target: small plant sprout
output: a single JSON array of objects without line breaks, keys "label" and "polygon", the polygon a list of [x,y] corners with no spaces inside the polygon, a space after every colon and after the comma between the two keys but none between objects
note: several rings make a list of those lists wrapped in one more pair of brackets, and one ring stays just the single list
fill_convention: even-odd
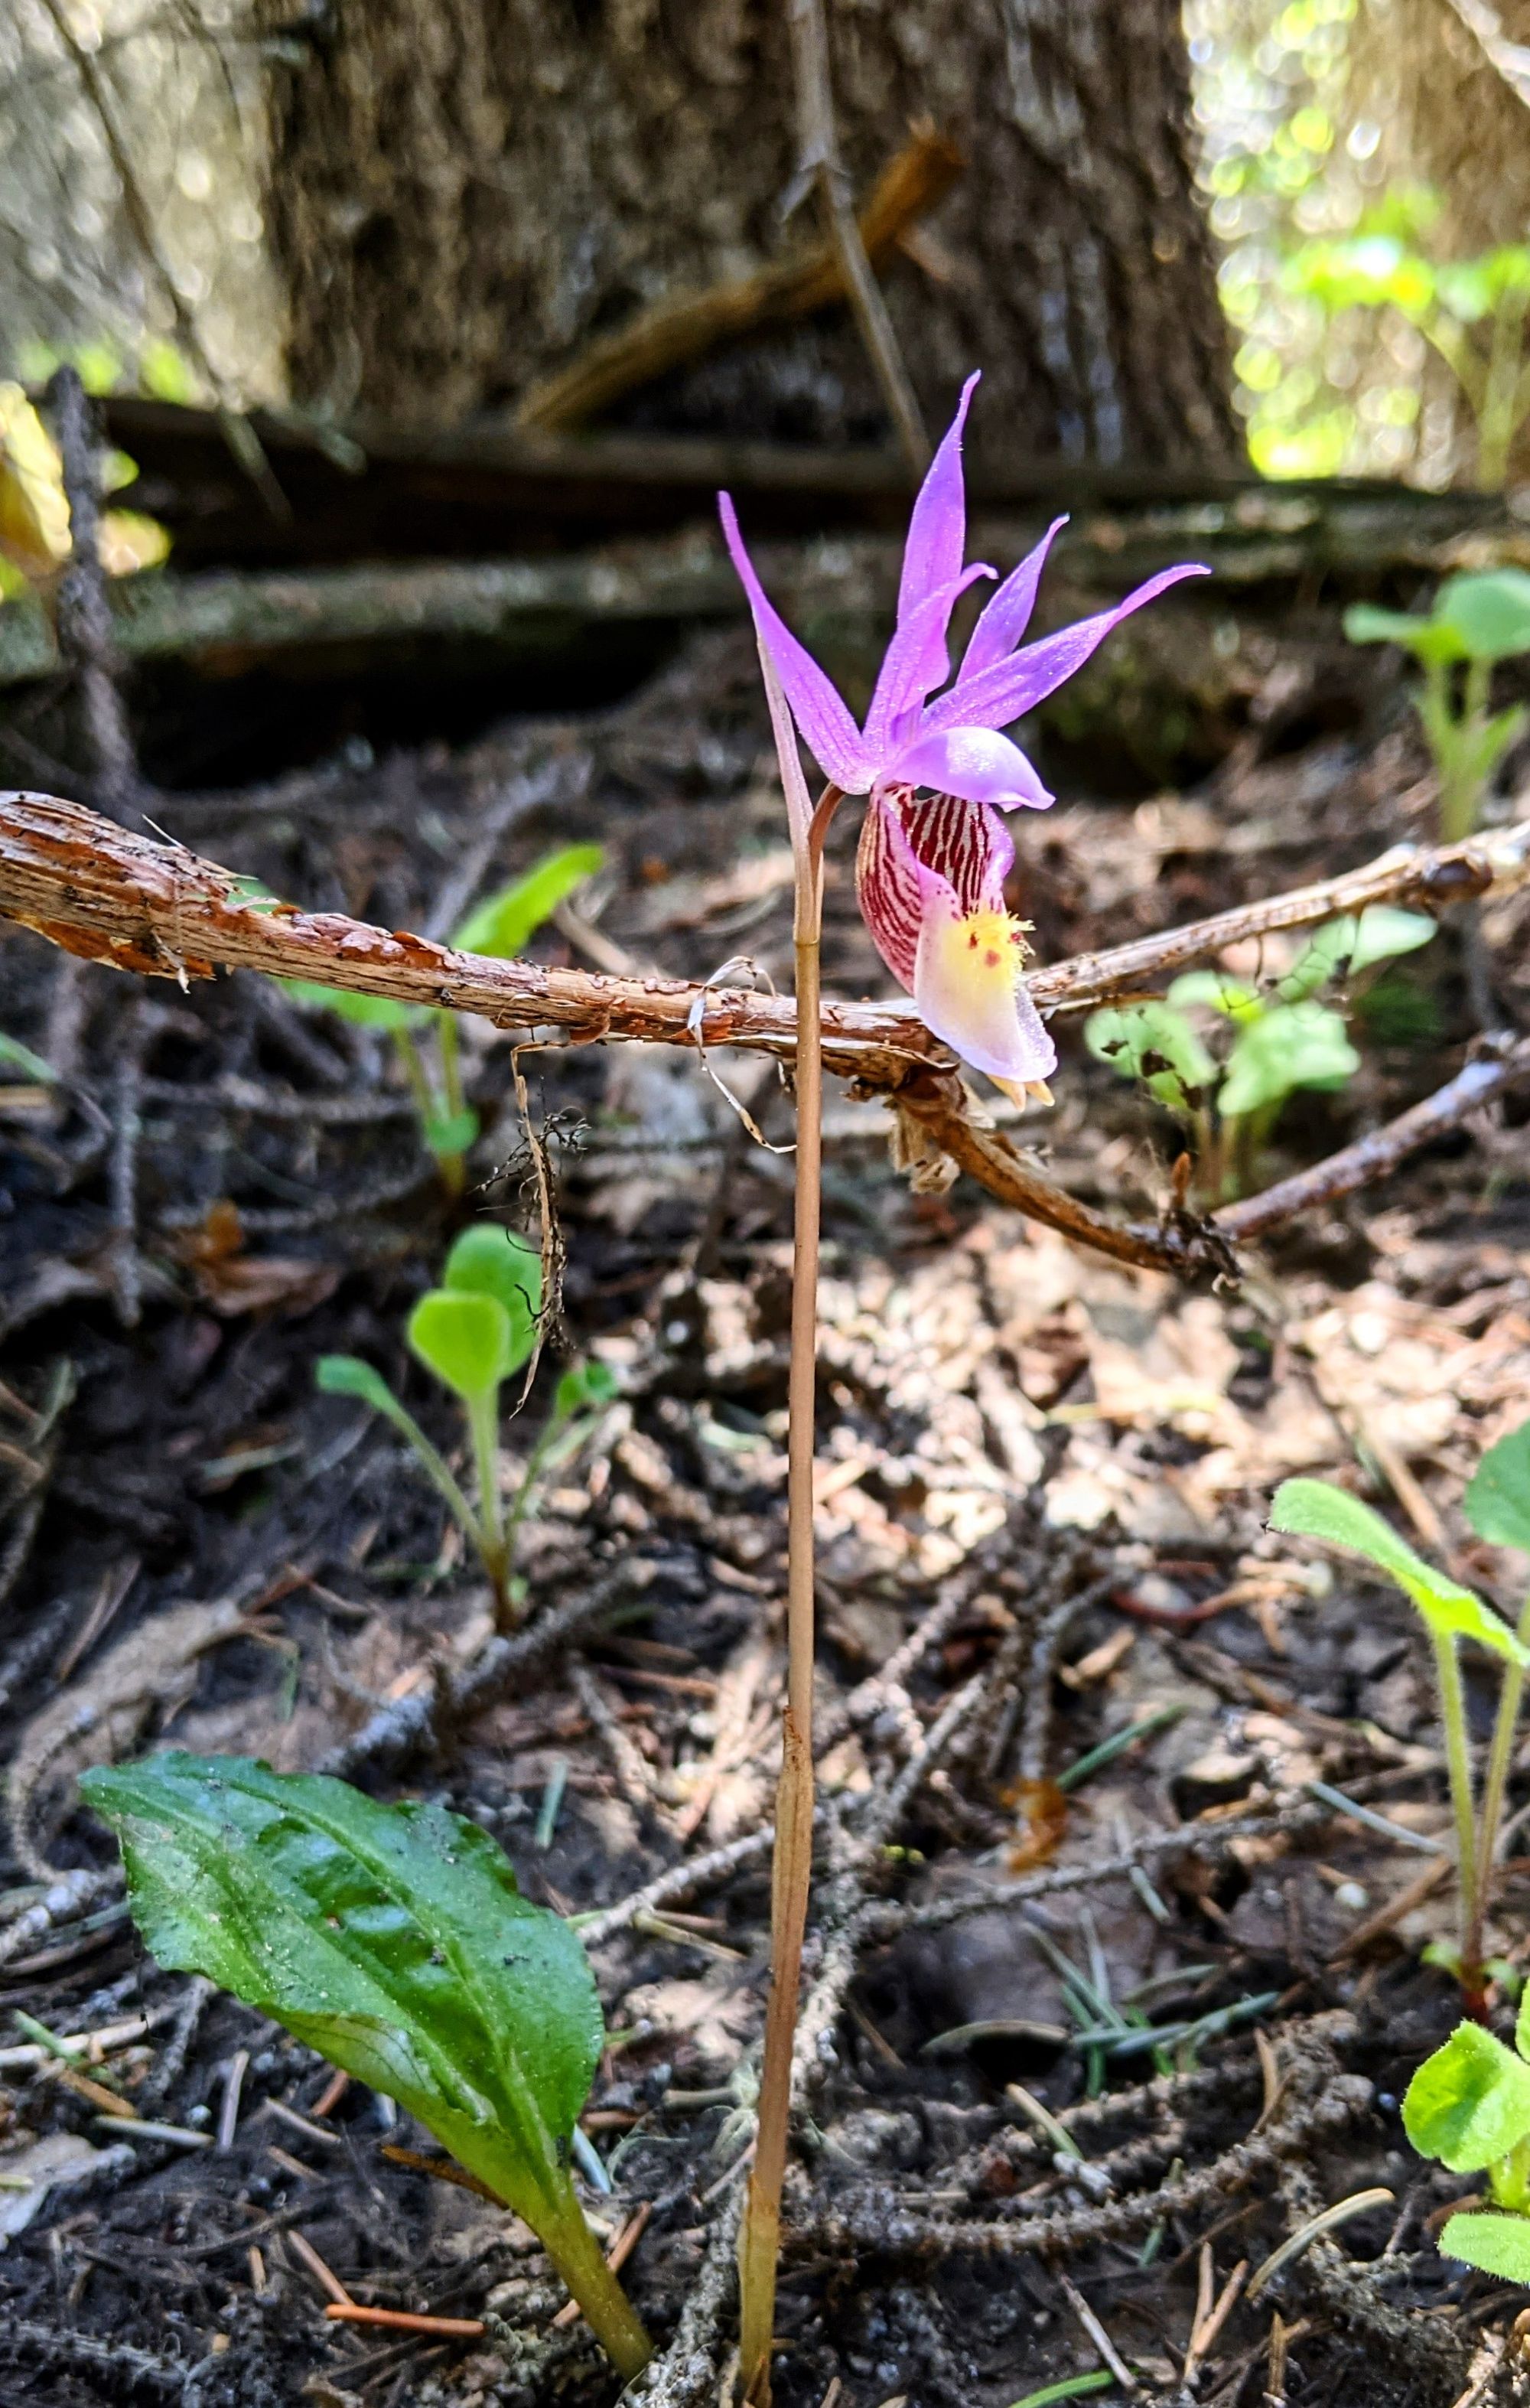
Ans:
[{"label": "small plant sprout", "polygon": [[462,1232],[448,1255],[440,1283],[416,1304],[406,1330],[411,1352],[462,1401],[474,1455],[477,1504],[472,1504],[445,1459],[373,1366],[352,1355],[321,1357],[315,1378],[322,1392],[356,1397],[387,1417],[408,1443],[485,1565],[493,1592],[498,1627],[513,1627],[521,1597],[513,1570],[515,1542],[536,1481],[551,1461],[563,1459],[587,1436],[592,1418],[613,1400],[617,1385],[608,1370],[597,1362],[570,1368],[557,1383],[551,1411],[534,1446],[507,1512],[502,1493],[499,1462],[500,1390],[534,1355],[542,1300],[541,1259],[536,1251],[512,1232],[482,1224]]},{"label": "small plant sprout", "polygon": [[1518,704],[1494,713],[1491,708],[1491,681],[1496,664],[1530,652],[1530,571],[1507,569],[1454,576],[1441,584],[1428,616],[1401,613],[1366,605],[1354,605],[1345,613],[1345,633],[1353,643],[1394,642],[1413,654],[1423,672],[1416,708],[1438,778],[1440,838],[1450,843],[1469,838],[1478,824],[1482,801],[1502,759],[1530,724],[1530,712]]},{"label": "small plant sprout", "polygon": [[[1269,1525],[1276,1530],[1318,1540],[1363,1556],[1394,1582],[1414,1603],[1423,1619],[1435,1657],[1454,1827],[1462,1935],[1456,1969],[1468,2007],[1480,2008],[1483,1989],[1483,1930],[1497,1835],[1526,1666],[1530,1664],[1530,1600],[1515,1631],[1475,1593],[1422,1559],[1368,1505],[1327,1483],[1303,1478],[1284,1482],[1276,1494]],[[1484,1538],[1518,1526],[1524,1538],[1497,1542],[1530,1545],[1530,1427],[1529,1424],[1485,1455],[1463,1501],[1467,1518]],[[1458,1647],[1461,1639],[1472,1640],[1499,1659],[1503,1669],[1498,1712],[1480,1808],[1477,1807]]]},{"label": "small plant sprout", "polygon": [[133,1914],[148,1947],[165,1968],[203,1974],[417,2117],[475,2179],[533,2229],[619,2372],[629,2381],[651,2357],[651,2344],[585,2220],[568,2172],[575,2133],[606,2040],[596,1987],[581,1944],[564,1918],[522,1898],[509,1862],[484,1829],[435,1803],[381,1804],[335,1778],[281,1774],[249,1759],[170,1753],[83,1775],[81,1792],[119,1836]]},{"label": "small plant sprout", "polygon": [[[1340,1011],[1316,999],[1323,986],[1427,944],[1437,930],[1431,917],[1376,905],[1358,916],[1337,918],[1320,928],[1291,968],[1267,993],[1242,978],[1217,970],[1193,970],[1175,980],[1163,998],[1103,1008],[1091,1015],[1084,1033],[1091,1052],[1147,1086],[1150,1096],[1183,1123],[1194,1147],[1199,1189],[1209,1204],[1248,1192],[1257,1182],[1259,1160],[1290,1097],[1299,1090],[1336,1091],[1359,1070],[1360,1061]],[[1207,1040],[1218,1019],[1231,1026],[1232,1041],[1219,1058]],[[1204,1035],[1200,1014],[1215,1015]]]},{"label": "small plant sprout", "polygon": [[[327,1010],[351,1024],[389,1035],[417,1110],[422,1140],[436,1158],[450,1194],[460,1194],[465,1181],[465,1157],[479,1133],[479,1117],[465,1100],[455,1013],[408,1005],[390,997],[365,996],[307,981],[284,981],[287,991],[307,1007]],[[597,844],[577,844],[551,853],[521,878],[478,904],[450,939],[454,950],[494,958],[515,958],[557,907],[604,865],[604,852]],[[434,1034],[435,1068],[429,1067],[420,1040]]]}]

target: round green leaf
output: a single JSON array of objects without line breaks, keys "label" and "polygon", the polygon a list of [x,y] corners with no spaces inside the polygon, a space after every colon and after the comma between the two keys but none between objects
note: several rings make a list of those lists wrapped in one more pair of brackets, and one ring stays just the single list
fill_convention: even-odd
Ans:
[{"label": "round green leaf", "polygon": [[1194,1104],[1216,1078],[1216,1066],[1187,1017],[1165,1003],[1155,1002],[1105,1008],[1092,1014],[1085,1028],[1086,1042],[1096,1056],[1112,1064],[1122,1075],[1143,1079],[1154,1098],[1175,1111]]},{"label": "round green leaf", "polygon": [[520,1368],[532,1354],[542,1300],[542,1273],[540,1253],[518,1234],[496,1225],[477,1223],[462,1232],[452,1245],[441,1276],[444,1289],[493,1297],[508,1315],[511,1337],[510,1372]]},{"label": "round green leaf", "polygon": [[1447,662],[1467,656],[1456,630],[1431,618],[1383,609],[1371,605],[1356,604],[1346,609],[1343,624],[1346,638],[1354,643],[1394,642],[1423,659]]},{"label": "round green leaf", "polygon": [[1403,2100],[1403,2122],[1411,2144],[1422,2156],[1437,2158],[1454,2173],[1477,2171],[1509,2154],[1530,2132],[1530,2066],[1480,2025],[1466,2022],[1417,2070]]},{"label": "round green leaf", "polygon": [[1530,1421],[1526,1421],[1484,1454],[1464,1496],[1463,1510],[1477,1534],[1491,1543],[1530,1553]]},{"label": "round green leaf", "polygon": [[355,1397],[380,1411],[388,1412],[396,1402],[383,1377],[369,1364],[355,1356],[330,1354],[320,1358],[315,1368],[315,1385],[322,1393]]},{"label": "round green leaf", "polygon": [[1516,568],[1452,577],[1441,588],[1435,606],[1434,621],[1453,632],[1466,658],[1494,663],[1530,649],[1530,572]]},{"label": "round green leaf", "polygon": [[460,1397],[470,1401],[491,1394],[515,1368],[513,1334],[508,1314],[496,1297],[479,1293],[436,1289],[429,1291],[415,1307],[408,1326],[408,1341],[418,1358]]},{"label": "round green leaf", "polygon": [[1452,2215],[1445,2225],[1438,2244],[1441,2254],[1518,2285],[1530,2285],[1530,2217],[1502,2214],[1466,2212]]}]

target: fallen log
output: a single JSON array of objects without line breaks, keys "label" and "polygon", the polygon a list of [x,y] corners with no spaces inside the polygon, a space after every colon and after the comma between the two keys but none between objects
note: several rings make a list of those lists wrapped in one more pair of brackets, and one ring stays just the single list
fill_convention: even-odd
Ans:
[{"label": "fallen log", "polygon": [[[464,953],[417,935],[248,896],[238,876],[175,843],[125,829],[78,804],[39,794],[0,793],[0,912],[74,953],[130,971],[187,981],[237,968],[312,981],[436,1009],[472,1012],[508,1029],[560,1028],[579,1042],[636,1040],[749,1049],[790,1062],[796,1052],[794,1000],[658,977],[630,978]],[[986,1123],[950,1056],[908,1004],[826,1002],[822,1016],[824,1067],[908,1114],[927,1139],[1005,1202],[1114,1258],[1172,1272],[1233,1269],[1232,1242],[1362,1184],[1510,1087],[1530,1082],[1530,1039],[1496,1047],[1433,1099],[1329,1163],[1285,1183],[1286,1204],[1253,1197],[1201,1220],[1177,1211],[1158,1230],[1118,1226],[1042,1177],[1002,1131]],[[1530,880],[1530,821],[1443,848],[1397,848],[1364,869],[1113,949],[1031,971],[1026,985],[1040,1009],[1087,1009],[1239,940],[1316,924],[1385,901],[1432,907],[1506,894]]]}]

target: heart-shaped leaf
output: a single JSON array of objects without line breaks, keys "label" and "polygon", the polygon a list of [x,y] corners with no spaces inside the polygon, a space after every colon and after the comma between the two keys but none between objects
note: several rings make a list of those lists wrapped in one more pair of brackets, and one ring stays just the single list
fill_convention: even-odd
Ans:
[{"label": "heart-shaped leaf", "polygon": [[549,855],[520,879],[480,902],[457,929],[451,942],[456,949],[499,958],[514,958],[562,901],[603,866],[604,851],[598,844],[571,845]]},{"label": "heart-shaped leaf", "polygon": [[1530,2285],[1530,2216],[1466,2211],[1453,2215],[1445,2224],[1438,2244],[1441,2254],[1518,2285]]},{"label": "heart-shaped leaf", "polygon": [[280,2023],[302,2041],[415,2114],[464,2163],[535,2224],[566,2188],[561,2157],[589,2090],[605,2036],[595,1986],[579,1941],[563,1919],[522,1898],[505,1855],[482,1829],[434,1804],[384,1805],[327,1776],[278,1774],[259,1762],[173,1753],[83,1775],[83,1793],[120,1836],[135,1917],[151,1952],[168,1969],[201,1972]]},{"label": "heart-shaped leaf", "polygon": [[1454,2173],[1477,2171],[1509,2154],[1530,2132],[1530,2065],[1480,2026],[1465,2022],[1416,2071],[1402,2102],[1403,2124],[1412,2145],[1423,2156],[1437,2158]]},{"label": "heart-shaped leaf", "polygon": [[1493,663],[1530,650],[1530,572],[1509,567],[1486,572],[1459,575],[1445,580],[1437,598],[1433,615],[1437,624],[1451,629],[1467,658]]},{"label": "heart-shaped leaf", "polygon": [[1273,1503],[1269,1526],[1283,1532],[1310,1537],[1361,1555],[1388,1575],[1414,1601],[1434,1631],[1473,1639],[1502,1657],[1522,1666],[1530,1665],[1530,1654],[1509,1627],[1476,1595],[1422,1559],[1368,1505],[1326,1483],[1299,1477],[1280,1484]]},{"label": "heart-shaped leaf", "polygon": [[1524,1422],[1484,1454],[1464,1495],[1463,1511],[1478,1535],[1492,1543],[1530,1553],[1530,1421]]},{"label": "heart-shaped leaf", "polygon": [[408,1326],[408,1341],[418,1358],[464,1400],[480,1400],[492,1395],[515,1367],[514,1337],[508,1313],[496,1296],[471,1291],[438,1288],[427,1292],[415,1307]]},{"label": "heart-shaped leaf", "polygon": [[497,1300],[508,1315],[511,1336],[510,1371],[520,1369],[532,1354],[542,1301],[542,1265],[539,1252],[516,1233],[498,1226],[479,1222],[461,1233],[450,1249],[442,1274],[442,1286],[449,1291],[486,1295]]}]

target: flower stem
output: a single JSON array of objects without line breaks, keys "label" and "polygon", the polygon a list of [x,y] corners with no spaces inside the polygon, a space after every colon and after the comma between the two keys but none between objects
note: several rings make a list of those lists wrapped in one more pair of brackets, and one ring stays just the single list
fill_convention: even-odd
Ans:
[{"label": "flower stem", "polygon": [[788,1669],[772,1878],[772,1979],[765,2028],[755,2151],[739,2237],[741,2395],[754,2408],[768,2408],[781,2193],[786,2157],[802,1952],[810,1883],[814,1801],[812,1739],[814,1620],[813,1467],[816,1393],[817,1292],[821,1204],[822,1049],[820,986],[822,842],[840,793],[831,785],[822,796],[798,863],[794,931],[796,1003],[794,1242],[789,1397]]},{"label": "flower stem", "polygon": [[[1504,1666],[1498,1708],[1485,1776],[1479,1824],[1474,1917],[1463,1939],[1464,1965],[1480,1966],[1483,1942],[1483,1928],[1491,1896],[1493,1867],[1525,1678],[1524,1668],[1509,1662]],[[1518,1635],[1522,1641],[1530,1642],[1530,1600],[1528,1597],[1519,1617]]]},{"label": "flower stem", "polygon": [[1473,1949],[1480,1945],[1480,1919],[1478,1900],[1477,1851],[1470,1756],[1462,1680],[1455,1641],[1448,1632],[1432,1633],[1441,1703],[1446,1757],[1455,1828],[1462,1936],[1461,1981],[1468,1999],[1480,1985],[1478,1970],[1471,1960]]}]

